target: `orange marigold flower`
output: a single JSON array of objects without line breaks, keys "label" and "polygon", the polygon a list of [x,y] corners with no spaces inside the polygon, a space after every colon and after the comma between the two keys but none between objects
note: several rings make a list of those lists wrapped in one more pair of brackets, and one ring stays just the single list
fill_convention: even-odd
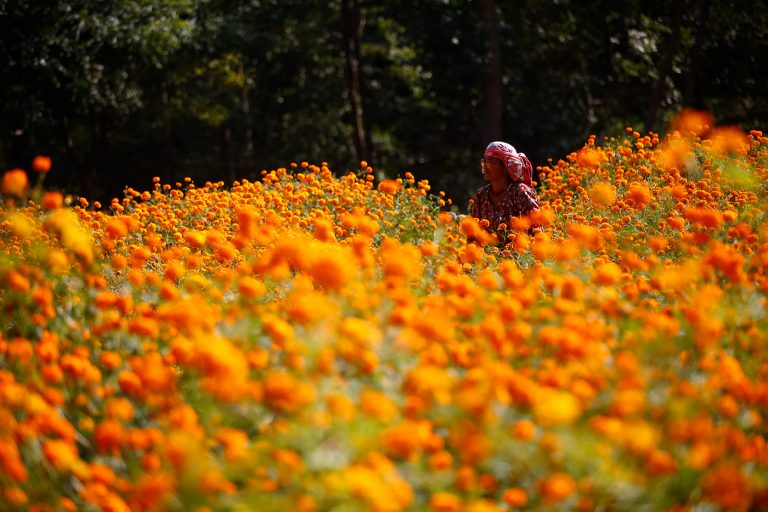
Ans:
[{"label": "orange marigold flower", "polygon": [[535,434],[536,428],[535,424],[529,420],[520,420],[513,424],[512,428],[512,432],[514,436],[521,440],[527,441],[533,438]]},{"label": "orange marigold flower", "polygon": [[509,505],[513,507],[521,507],[526,505],[528,501],[528,496],[526,491],[521,488],[517,487],[515,488],[509,488],[505,490],[502,494],[502,501]]},{"label": "orange marigold flower", "polygon": [[4,173],[2,180],[2,192],[7,195],[21,197],[24,195],[28,186],[28,178],[25,171],[21,169],[13,169]]},{"label": "orange marigold flower", "polygon": [[10,437],[0,436],[0,474],[4,474],[10,476],[15,482],[25,482],[28,478],[28,472],[22,461],[18,446],[15,440]]},{"label": "orange marigold flower", "polygon": [[244,458],[247,454],[247,449],[249,440],[247,434],[242,430],[231,428],[221,428],[217,431],[216,436],[217,440],[224,446],[225,456],[230,461]]},{"label": "orange marigold flower", "polygon": [[752,487],[739,466],[729,462],[724,462],[710,470],[702,479],[702,486],[705,499],[716,504],[723,510],[747,510],[752,503],[753,495]]},{"label": "orange marigold flower", "polygon": [[35,172],[42,173],[46,173],[50,171],[51,165],[51,158],[46,156],[38,155],[33,159],[31,167]]},{"label": "orange marigold flower", "polygon": [[734,153],[738,155],[745,155],[749,149],[749,140],[746,134],[741,128],[734,126],[715,127],[708,135],[712,142],[711,148],[713,152],[722,155],[730,153]]},{"label": "orange marigold flower", "polygon": [[98,452],[102,454],[115,452],[119,450],[126,436],[126,432],[122,424],[118,421],[114,419],[106,419],[97,425],[94,431],[93,438],[95,444]]},{"label": "orange marigold flower", "polygon": [[434,493],[430,498],[429,504],[430,508],[436,512],[458,512],[461,508],[462,504],[461,500],[457,495],[443,491]]},{"label": "orange marigold flower", "polygon": [[647,462],[647,466],[649,474],[656,476],[671,473],[677,470],[677,465],[674,459],[668,452],[660,450],[654,450],[648,455]]},{"label": "orange marigold flower", "polygon": [[593,205],[598,208],[602,208],[611,205],[616,199],[616,194],[614,188],[609,184],[602,181],[591,186],[588,190],[588,195]]},{"label": "orange marigold flower", "polygon": [[317,219],[316,219],[313,225],[313,234],[316,239],[325,242],[332,242],[336,241],[336,237],[333,222],[327,218],[322,217]]},{"label": "orange marigold flower", "polygon": [[672,130],[676,130],[687,136],[691,134],[695,135],[699,135],[709,129],[714,124],[714,117],[709,112],[685,108],[672,120]]},{"label": "orange marigold flower", "polygon": [[359,405],[362,412],[377,419],[385,422],[390,421],[396,416],[398,409],[394,402],[381,392],[373,389],[364,389],[361,393],[359,399]]},{"label": "orange marigold flower", "polygon": [[388,179],[379,183],[378,190],[390,195],[394,195],[395,193],[399,191],[402,185],[398,180],[392,179]]},{"label": "orange marigold flower", "polygon": [[350,282],[354,276],[354,267],[352,254],[330,246],[328,249],[318,250],[318,252],[312,259],[310,266],[309,272],[315,282],[325,288],[332,290],[338,290],[342,288]]},{"label": "orange marigold flower", "polygon": [[266,292],[266,287],[263,282],[255,278],[248,276],[242,278],[238,284],[238,292],[244,297],[253,298],[261,296]]},{"label": "orange marigold flower", "polygon": [[315,392],[311,384],[299,381],[288,373],[284,371],[274,370],[266,374],[263,381],[264,398],[266,403],[274,409],[283,412],[295,412],[304,406],[310,403],[314,400]]},{"label": "orange marigold flower", "polygon": [[630,185],[630,186],[627,192],[627,200],[637,207],[641,208],[648,204],[651,198],[651,192],[647,185],[643,183],[635,182]]},{"label": "orange marigold flower", "polygon": [[552,504],[563,501],[575,493],[577,487],[576,482],[571,476],[565,473],[559,472],[553,474],[538,482],[538,487],[544,502],[548,504]]},{"label": "orange marigold flower", "polygon": [[63,195],[59,192],[46,192],[43,196],[41,202],[42,207],[47,210],[51,210],[62,207],[64,200]]},{"label": "orange marigold flower", "polygon": [[596,272],[595,279],[596,282],[603,285],[612,285],[618,283],[622,276],[622,272],[619,266],[612,262],[607,262],[599,265]]}]

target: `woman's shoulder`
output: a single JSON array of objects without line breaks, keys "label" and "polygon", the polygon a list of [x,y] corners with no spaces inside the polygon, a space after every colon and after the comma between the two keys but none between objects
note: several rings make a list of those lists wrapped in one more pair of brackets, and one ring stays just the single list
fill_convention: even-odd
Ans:
[{"label": "woman's shoulder", "polygon": [[483,194],[487,194],[491,188],[492,184],[491,183],[487,183],[476,190],[476,196],[482,195]]},{"label": "woman's shoulder", "polygon": [[508,190],[513,193],[519,194],[523,194],[529,196],[537,197],[536,191],[533,187],[523,182],[513,182],[508,186]]}]

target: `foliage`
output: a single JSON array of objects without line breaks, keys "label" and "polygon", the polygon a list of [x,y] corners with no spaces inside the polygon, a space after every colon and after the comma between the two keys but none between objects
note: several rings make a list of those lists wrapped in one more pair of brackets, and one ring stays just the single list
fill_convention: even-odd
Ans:
[{"label": "foliage", "polygon": [[[242,177],[257,179],[261,170],[276,167],[290,159],[319,160],[332,153],[334,169],[353,169],[359,159],[353,143],[353,119],[344,72],[341,2],[194,0],[154,2],[127,0],[108,2],[42,2],[0,0],[0,102],[0,166],[24,167],[39,150],[53,156],[58,167],[48,184],[104,201],[120,195],[127,183],[159,176],[171,183],[187,175],[201,182]],[[537,166],[561,157],[592,134],[614,134],[628,122],[642,131],[658,131],[672,114],[684,105],[710,110],[723,122],[749,128],[765,124],[767,111],[758,70],[765,68],[766,10],[763,3],[710,0],[663,2],[514,2],[496,0],[501,38],[502,82],[502,136],[528,155]],[[349,0],[362,13],[362,74],[365,123],[373,141],[372,159],[382,177],[408,169],[458,198],[466,195],[478,185],[471,172],[483,147],[483,80],[489,71],[479,2],[439,0],[371,2]],[[657,87],[659,114],[653,126],[645,126]],[[673,12],[678,5],[682,10],[677,32]],[[679,33],[679,44],[671,46],[672,34]],[[669,55],[669,72],[660,68]]]}]

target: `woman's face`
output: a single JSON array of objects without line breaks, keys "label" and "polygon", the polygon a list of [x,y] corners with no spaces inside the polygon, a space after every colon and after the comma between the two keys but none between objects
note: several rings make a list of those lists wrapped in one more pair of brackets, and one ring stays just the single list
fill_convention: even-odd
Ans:
[{"label": "woman's face", "polygon": [[506,170],[502,161],[495,158],[485,158],[481,160],[482,173],[485,181],[493,182],[507,179],[506,178]]}]

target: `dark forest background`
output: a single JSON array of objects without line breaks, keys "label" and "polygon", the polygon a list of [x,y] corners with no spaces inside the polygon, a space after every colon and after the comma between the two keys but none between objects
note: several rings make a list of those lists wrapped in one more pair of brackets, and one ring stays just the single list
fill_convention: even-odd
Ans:
[{"label": "dark forest background", "polygon": [[640,131],[662,131],[672,114],[685,106],[712,111],[718,124],[738,124],[747,129],[768,128],[768,90],[762,78],[768,66],[768,6],[765,1],[723,0],[618,1],[392,0],[375,2],[360,0],[74,0],[68,1],[0,0],[0,168],[27,167],[35,154],[51,155],[54,168],[45,182],[66,191],[108,202],[128,185],[144,191],[158,175],[165,184],[189,176],[197,182],[259,178],[261,170],[285,166],[291,161],[327,162],[338,174],[357,167],[360,160],[370,161],[380,175],[395,176],[410,170],[465,206],[469,193],[482,184],[477,163],[489,140],[507,140],[541,166],[580,147],[589,135],[619,134],[628,124]]}]

